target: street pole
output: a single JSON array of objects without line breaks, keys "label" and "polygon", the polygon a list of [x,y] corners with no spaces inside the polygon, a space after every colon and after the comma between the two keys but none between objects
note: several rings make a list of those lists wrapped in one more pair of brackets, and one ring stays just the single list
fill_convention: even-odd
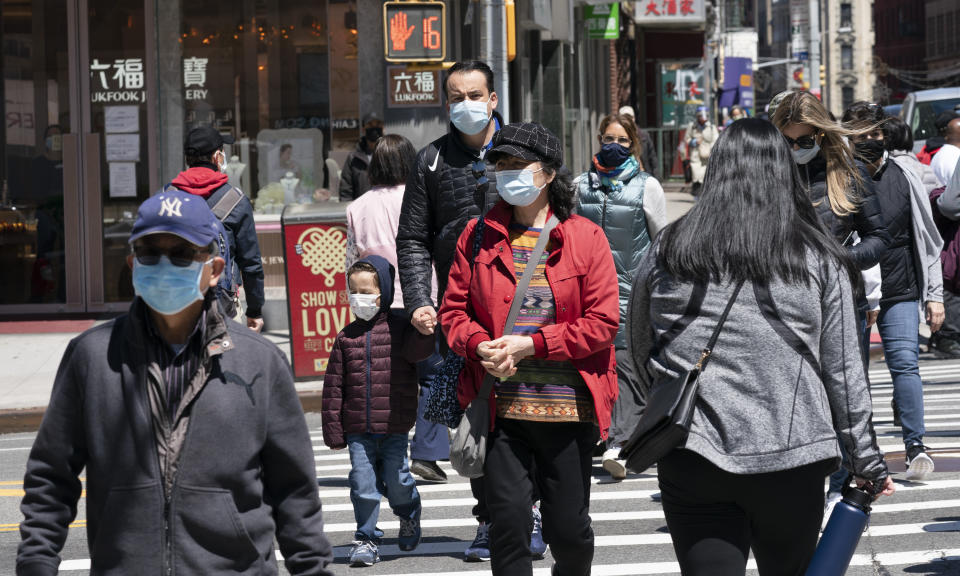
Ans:
[{"label": "street pole", "polygon": [[507,66],[506,25],[505,0],[482,0],[482,11],[483,23],[480,47],[480,59],[489,65],[494,73],[494,90],[498,96],[499,103],[497,109],[507,123],[509,123],[510,112],[509,97],[509,78]]},{"label": "street pole", "polygon": [[809,20],[810,32],[809,55],[809,77],[810,91],[817,95],[823,100],[822,89],[820,82],[821,39],[820,28],[820,9],[819,0],[809,0]]}]

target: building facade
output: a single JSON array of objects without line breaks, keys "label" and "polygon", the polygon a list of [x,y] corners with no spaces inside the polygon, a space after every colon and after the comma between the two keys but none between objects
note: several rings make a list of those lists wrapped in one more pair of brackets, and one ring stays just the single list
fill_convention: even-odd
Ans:
[{"label": "building facade", "polygon": [[[228,176],[253,202],[265,268],[268,306],[285,300],[284,258],[280,240],[281,212],[290,204],[315,202],[329,190],[336,200],[337,166],[358,143],[362,118],[373,111],[386,121],[385,131],[403,134],[419,147],[447,131],[448,119],[442,89],[444,64],[410,66],[386,61],[383,2],[375,0],[239,0],[229,3],[210,0],[0,0],[0,65],[5,123],[0,126],[0,267],[0,316],[111,313],[125,310],[133,296],[126,260],[127,242],[138,205],[183,169],[183,136],[196,125],[211,124],[237,140],[226,149]],[[511,82],[502,99],[511,112],[507,120],[541,120],[564,140],[569,167],[576,172],[585,168],[593,151],[594,119],[608,111],[609,76],[607,41],[589,39],[582,23],[583,5],[578,0],[516,0],[518,57],[503,70]],[[480,57],[484,31],[480,2],[447,0],[442,3],[448,32],[442,54],[447,62]]]}]

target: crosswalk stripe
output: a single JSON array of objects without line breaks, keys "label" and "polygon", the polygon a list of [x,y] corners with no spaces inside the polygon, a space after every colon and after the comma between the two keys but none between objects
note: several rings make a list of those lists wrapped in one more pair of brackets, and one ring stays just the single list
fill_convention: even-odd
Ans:
[{"label": "crosswalk stripe", "polygon": [[947,522],[933,522],[906,524],[899,524],[875,526],[868,526],[867,533],[873,537],[900,535],[918,534],[930,532],[955,532],[960,531],[960,521],[951,521]]}]

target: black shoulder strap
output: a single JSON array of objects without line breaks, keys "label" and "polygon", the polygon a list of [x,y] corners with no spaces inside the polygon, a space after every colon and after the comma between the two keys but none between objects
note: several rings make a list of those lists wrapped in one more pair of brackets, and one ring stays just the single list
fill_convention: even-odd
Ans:
[{"label": "black shoulder strap", "polygon": [[222,222],[233,210],[240,202],[243,197],[242,193],[234,186],[227,184],[229,188],[211,209],[217,218]]},{"label": "black shoulder strap", "polygon": [[717,341],[731,309],[740,292],[745,281],[740,280],[737,284],[716,326],[706,347],[702,351],[700,359],[696,365],[696,369],[702,372],[705,368],[712,354],[713,349]]}]

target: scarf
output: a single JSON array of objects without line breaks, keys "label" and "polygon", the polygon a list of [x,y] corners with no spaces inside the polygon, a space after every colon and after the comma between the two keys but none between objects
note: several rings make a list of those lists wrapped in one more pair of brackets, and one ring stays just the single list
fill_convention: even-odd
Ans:
[{"label": "scarf", "polygon": [[600,177],[601,184],[606,188],[617,189],[622,188],[622,182],[631,178],[637,171],[639,164],[634,156],[631,156],[619,166],[615,168],[606,168],[600,165],[595,155],[593,158],[593,166]]}]

